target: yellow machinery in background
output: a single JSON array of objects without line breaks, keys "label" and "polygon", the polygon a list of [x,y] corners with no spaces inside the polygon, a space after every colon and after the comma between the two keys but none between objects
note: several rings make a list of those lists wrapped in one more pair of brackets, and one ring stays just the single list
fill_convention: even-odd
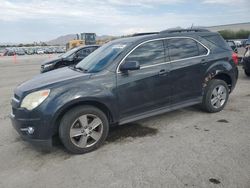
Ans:
[{"label": "yellow machinery in background", "polygon": [[84,45],[84,41],[82,40],[78,40],[77,39],[69,41],[66,45],[66,50],[69,50],[79,46]]},{"label": "yellow machinery in background", "polygon": [[69,41],[66,45],[66,50],[69,50],[82,45],[92,45],[96,44],[96,34],[94,33],[82,33],[79,35],[80,34],[76,34],[76,39]]},{"label": "yellow machinery in background", "polygon": [[96,34],[94,33],[82,33],[79,35],[80,34],[76,34],[76,39],[69,41],[66,45],[66,50],[69,50],[79,46],[86,45],[93,45],[97,44],[98,45],[102,45],[116,38],[114,37],[109,37],[105,39],[101,40],[102,39],[96,40]]}]

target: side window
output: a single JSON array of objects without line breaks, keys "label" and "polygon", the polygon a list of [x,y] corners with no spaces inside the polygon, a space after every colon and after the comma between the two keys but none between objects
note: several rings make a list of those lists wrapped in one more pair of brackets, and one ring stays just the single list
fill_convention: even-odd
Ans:
[{"label": "side window", "polygon": [[91,49],[89,48],[87,48],[82,51],[84,57],[88,56],[91,52]]},{"label": "side window", "polygon": [[169,51],[169,55],[171,60],[175,60],[187,58],[197,56],[199,55],[199,51],[198,46],[196,41],[191,39],[185,38],[175,38],[173,39],[169,39],[167,40]]},{"label": "side window", "polygon": [[157,41],[148,42],[144,44],[143,44],[137,48],[127,57],[125,61],[138,61],[142,67],[144,65],[149,65],[161,63],[165,62],[165,58],[164,47],[163,41],[159,40]]},{"label": "side window", "polygon": [[86,48],[79,50],[76,54],[79,58],[83,58],[90,54],[91,53],[90,49]]},{"label": "side window", "polygon": [[79,58],[82,58],[83,56],[83,50],[80,50],[76,52],[76,56]]},{"label": "side window", "polygon": [[99,47],[93,47],[89,48],[90,52],[91,53],[97,49]]}]

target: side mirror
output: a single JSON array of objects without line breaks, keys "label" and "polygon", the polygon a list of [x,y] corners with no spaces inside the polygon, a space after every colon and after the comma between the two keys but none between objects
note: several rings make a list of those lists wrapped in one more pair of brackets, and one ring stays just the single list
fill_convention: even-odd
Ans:
[{"label": "side mirror", "polygon": [[138,61],[125,61],[125,62],[121,64],[120,68],[119,68],[121,72],[126,72],[132,70],[136,70],[140,69],[140,65]]}]

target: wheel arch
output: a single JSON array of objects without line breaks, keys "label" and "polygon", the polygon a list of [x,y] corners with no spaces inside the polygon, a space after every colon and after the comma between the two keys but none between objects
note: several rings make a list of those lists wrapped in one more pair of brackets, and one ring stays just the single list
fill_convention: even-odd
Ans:
[{"label": "wheel arch", "polygon": [[66,105],[60,109],[53,121],[54,131],[54,135],[58,133],[59,125],[60,127],[60,122],[62,118],[67,112],[73,108],[80,106],[89,105],[89,106],[93,106],[97,108],[103,112],[107,117],[110,124],[113,124],[114,122],[114,115],[110,109],[109,109],[107,105],[101,102],[93,100],[84,100],[82,101],[76,101],[70,104]]},{"label": "wheel arch", "polygon": [[217,79],[222,80],[226,82],[230,91],[231,92],[233,88],[234,83],[233,83],[234,81],[232,77],[233,67],[231,64],[225,61],[218,61],[211,65],[207,70],[206,75],[203,82],[203,88],[207,88],[206,87],[209,81],[213,79]]},{"label": "wheel arch", "polygon": [[212,78],[215,79],[217,79],[225,81],[227,84],[229,89],[231,90],[232,86],[232,79],[228,74],[224,73],[220,73],[216,75]]},{"label": "wheel arch", "polygon": [[204,89],[206,87],[208,82],[213,79],[217,79],[225,81],[227,83],[228,87],[230,90],[231,92],[232,86],[232,79],[229,74],[228,74],[224,72],[220,72],[216,73],[208,73],[208,74],[205,78],[203,85]]}]

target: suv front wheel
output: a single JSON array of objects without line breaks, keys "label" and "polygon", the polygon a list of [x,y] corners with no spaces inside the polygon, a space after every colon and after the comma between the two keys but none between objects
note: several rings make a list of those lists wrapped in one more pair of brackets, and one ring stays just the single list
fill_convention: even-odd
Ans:
[{"label": "suv front wheel", "polygon": [[218,112],[222,110],[225,106],[228,100],[229,94],[229,90],[228,86],[223,80],[213,79],[208,84],[205,90],[205,92],[203,98],[202,106],[205,111],[212,113]]},{"label": "suv front wheel", "polygon": [[105,114],[99,109],[92,106],[80,106],[74,108],[66,113],[63,117],[60,124],[59,131],[59,136],[62,142],[66,149],[72,153],[81,154],[95,150],[103,144],[108,134],[109,129],[109,125],[108,120]]}]

